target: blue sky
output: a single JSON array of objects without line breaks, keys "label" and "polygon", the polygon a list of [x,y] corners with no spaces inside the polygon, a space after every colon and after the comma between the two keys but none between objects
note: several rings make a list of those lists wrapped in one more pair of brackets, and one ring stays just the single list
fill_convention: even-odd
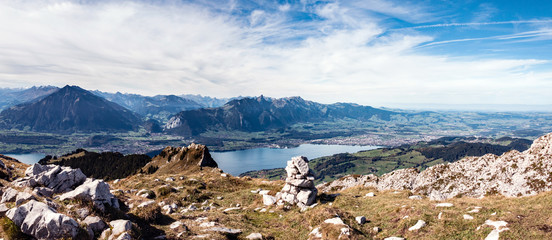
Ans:
[{"label": "blue sky", "polygon": [[298,96],[321,102],[352,102],[376,106],[397,106],[433,104],[552,104],[552,78],[552,1],[398,1],[376,0],[352,1],[259,1],[249,0],[219,1],[207,0],[185,1],[96,1],[30,0],[26,1],[1,1],[0,6],[0,87],[26,87],[34,85],[78,85],[84,88],[135,93],[147,95],[188,93],[222,97],[264,95],[275,97]]}]

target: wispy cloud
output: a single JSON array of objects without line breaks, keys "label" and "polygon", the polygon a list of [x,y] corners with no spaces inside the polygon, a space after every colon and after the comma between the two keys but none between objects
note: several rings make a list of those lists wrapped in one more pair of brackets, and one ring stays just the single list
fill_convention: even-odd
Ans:
[{"label": "wispy cloud", "polygon": [[535,24],[548,23],[552,23],[552,19],[543,19],[539,20],[519,20],[507,21],[485,22],[479,22],[457,23],[446,23],[438,24],[424,25],[412,27],[402,28],[399,29],[418,29],[433,28],[454,27],[462,27],[477,26],[494,25],[515,24]]},{"label": "wispy cloud", "polygon": [[[0,86],[56,85],[75,84],[88,89],[100,89],[106,91],[123,91],[150,95],[192,93],[217,96],[256,95],[263,94],[276,97],[299,95],[308,99],[325,102],[346,101],[372,105],[383,105],[388,102],[419,102],[466,103],[491,102],[515,103],[523,100],[527,103],[551,100],[548,92],[552,91],[549,72],[532,72],[532,67],[549,63],[545,60],[508,58],[494,59],[466,58],[417,52],[417,47],[437,43],[434,36],[423,34],[415,29],[454,26],[441,24],[420,26],[410,31],[389,31],[374,14],[363,15],[352,2],[306,2],[293,4],[264,6],[269,2],[262,1],[200,2],[107,1],[93,2],[53,0],[49,1],[0,1],[0,22],[9,24],[0,24]],[[417,8],[410,21],[422,21],[423,16],[431,16],[422,9],[378,0],[367,6],[364,1],[358,3],[368,10],[405,18]],[[510,21],[508,24],[541,22],[546,20]],[[523,38],[524,36],[504,35],[503,38]],[[526,36],[544,34],[526,32]],[[497,22],[477,24],[505,24]]]}]

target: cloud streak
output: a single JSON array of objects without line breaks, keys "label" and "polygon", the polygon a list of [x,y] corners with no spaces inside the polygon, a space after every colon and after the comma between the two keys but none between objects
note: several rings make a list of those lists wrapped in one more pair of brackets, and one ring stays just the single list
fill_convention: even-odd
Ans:
[{"label": "cloud streak", "polygon": [[[441,54],[420,53],[416,50],[421,46],[440,43],[432,36],[415,31],[389,31],[377,18],[360,14],[358,8],[338,2],[275,5],[270,8],[261,5],[245,6],[240,2],[219,5],[210,1],[189,3],[175,2],[164,3],[123,1],[88,3],[51,0],[53,1],[0,2],[0,22],[9,23],[0,25],[0,83],[2,87],[76,84],[88,89],[129,92],[149,95],[191,93],[227,97],[239,95],[266,95],[276,97],[299,95],[309,99],[324,102],[346,101],[379,106],[390,102],[491,103],[536,103],[552,100],[546,92],[551,90],[549,72],[532,72],[533,67],[549,63],[540,59],[500,59],[458,58]],[[378,0],[371,11],[385,12],[390,15],[409,14],[405,7]],[[545,33],[527,32],[525,35],[504,35],[503,38],[522,38]],[[422,9],[415,16],[431,16]],[[525,85],[519,84],[527,79],[532,79]],[[434,28],[446,26],[437,24]]]}]

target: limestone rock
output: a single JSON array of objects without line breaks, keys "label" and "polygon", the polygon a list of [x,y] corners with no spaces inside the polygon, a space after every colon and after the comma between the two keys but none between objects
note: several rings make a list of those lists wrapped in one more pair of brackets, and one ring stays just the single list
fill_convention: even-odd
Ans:
[{"label": "limestone rock", "polygon": [[25,178],[21,181],[23,181],[23,185],[27,185],[33,188],[39,186],[47,187],[51,189],[56,193],[60,193],[70,191],[74,187],[79,185],[85,181],[86,177],[80,169],[73,169],[69,167],[62,167],[55,165],[41,165],[37,163],[29,167],[25,172]]},{"label": "limestone rock", "polygon": [[12,220],[16,225],[20,227],[22,232],[33,236],[38,239],[50,239],[71,238],[75,238],[78,232],[79,225],[76,221],[65,215],[57,213],[56,211],[50,208],[47,204],[33,200],[30,201],[18,207],[10,209],[6,212],[6,216]]},{"label": "limestone rock", "polygon": [[118,209],[119,207],[118,199],[110,192],[109,185],[102,180],[93,179],[89,178],[81,185],[74,190],[66,193],[60,196],[60,200],[71,199],[79,199],[93,202],[95,207],[96,207],[102,211],[105,211],[105,206],[108,205],[114,208]]},{"label": "limestone rock", "polygon": [[337,225],[344,225],[344,223],[342,219],[338,217],[334,217],[336,218],[327,219],[323,222],[326,223]]},{"label": "limestone rock", "polygon": [[18,191],[12,188],[8,188],[3,192],[2,197],[2,201],[1,199],[0,203],[11,202],[15,201],[16,198],[19,193]]},{"label": "limestone rock", "polygon": [[358,223],[361,225],[365,223],[366,223],[366,218],[363,216],[357,216],[355,219],[357,222]]},{"label": "limestone rock", "polygon": [[34,187],[33,193],[36,195],[46,197],[52,197],[52,196],[54,193],[53,189],[46,187],[36,187],[35,189]]},{"label": "limestone rock", "polygon": [[108,223],[112,226],[111,233],[112,236],[117,236],[122,233],[127,232],[132,230],[132,222],[128,220],[115,220]]},{"label": "limestone rock", "polygon": [[250,234],[244,238],[251,240],[262,240],[263,238],[261,233],[252,233]]},{"label": "limestone rock", "polygon": [[263,196],[263,204],[269,206],[269,205],[273,205],[275,204],[277,200],[276,197],[266,194],[264,195]]},{"label": "limestone rock", "polygon": [[219,232],[225,234],[233,235],[237,235],[242,233],[242,230],[238,229],[232,229],[224,227],[213,227],[202,231],[208,231]]},{"label": "limestone rock", "polygon": [[0,215],[4,215],[9,209],[5,203],[1,203],[0,206]]},{"label": "limestone rock", "polygon": [[17,204],[15,205],[19,205],[26,201],[31,199],[35,199],[33,195],[29,193],[25,192],[19,192],[16,197],[15,203]]},{"label": "limestone rock", "polygon": [[101,233],[107,226],[105,222],[100,218],[96,216],[88,216],[81,222],[86,225],[87,230],[91,236],[92,237],[96,234]]},{"label": "limestone rock", "polygon": [[418,220],[416,224],[408,229],[410,231],[415,231],[420,229],[425,226],[426,226],[426,222],[422,220]]}]

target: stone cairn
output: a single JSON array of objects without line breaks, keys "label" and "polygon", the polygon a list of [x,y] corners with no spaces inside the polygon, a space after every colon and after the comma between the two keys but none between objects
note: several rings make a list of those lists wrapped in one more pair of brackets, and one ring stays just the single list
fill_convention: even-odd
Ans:
[{"label": "stone cairn", "polygon": [[280,192],[275,196],[279,199],[292,204],[296,204],[301,208],[312,205],[316,200],[317,190],[314,185],[314,173],[309,169],[307,157],[301,156],[297,156],[288,161],[285,169],[287,173],[286,183]]}]

